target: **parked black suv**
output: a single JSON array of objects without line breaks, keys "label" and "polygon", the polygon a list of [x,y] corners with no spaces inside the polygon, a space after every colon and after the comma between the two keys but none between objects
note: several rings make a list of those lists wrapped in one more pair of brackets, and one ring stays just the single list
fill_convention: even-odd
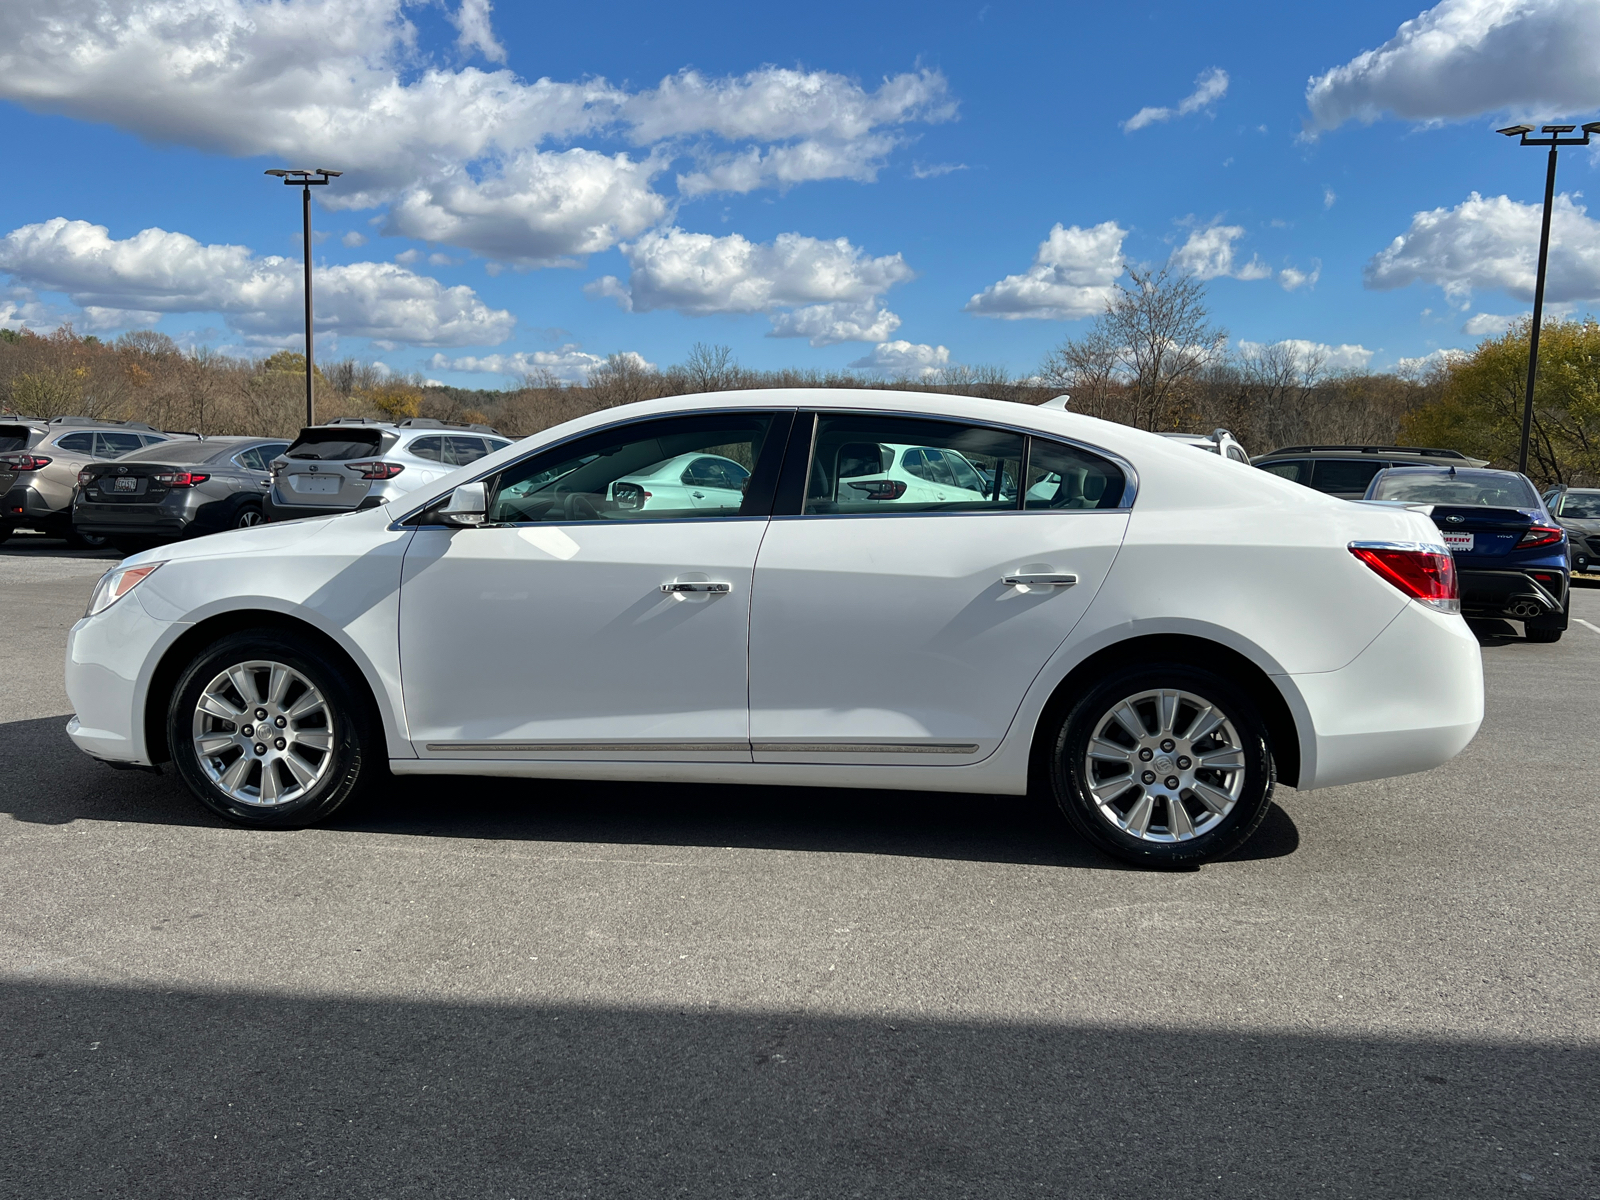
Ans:
[{"label": "parked black suv", "polygon": [[1284,447],[1251,459],[1255,466],[1334,496],[1359,501],[1379,471],[1392,466],[1434,466],[1483,467],[1489,461],[1469,457],[1457,451],[1445,449],[1395,446],[1341,445],[1312,445]]}]

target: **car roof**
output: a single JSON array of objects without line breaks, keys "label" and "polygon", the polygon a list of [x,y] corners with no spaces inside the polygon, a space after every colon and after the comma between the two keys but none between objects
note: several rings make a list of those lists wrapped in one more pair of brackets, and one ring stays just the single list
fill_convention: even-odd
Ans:
[{"label": "car roof", "polygon": [[1471,479],[1510,477],[1521,479],[1526,478],[1518,472],[1500,469],[1477,467],[1455,467],[1445,464],[1410,464],[1388,468],[1383,473],[1387,475],[1411,477],[1425,475]]}]

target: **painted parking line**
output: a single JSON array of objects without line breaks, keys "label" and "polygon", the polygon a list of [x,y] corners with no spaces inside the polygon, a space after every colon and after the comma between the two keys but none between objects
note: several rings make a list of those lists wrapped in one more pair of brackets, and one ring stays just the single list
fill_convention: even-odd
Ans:
[{"label": "painted parking line", "polygon": [[1600,628],[1584,619],[1580,618],[1574,618],[1578,624],[1580,624],[1588,628],[1595,633],[1600,634]]}]

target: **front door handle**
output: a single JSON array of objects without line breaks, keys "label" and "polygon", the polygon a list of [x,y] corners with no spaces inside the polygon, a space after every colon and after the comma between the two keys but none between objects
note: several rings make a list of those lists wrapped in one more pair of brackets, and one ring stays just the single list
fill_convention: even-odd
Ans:
[{"label": "front door handle", "polygon": [[670,582],[661,585],[661,592],[671,594],[727,594],[731,592],[731,584],[724,582]]},{"label": "front door handle", "polygon": [[1061,573],[1031,574],[1006,575],[1001,581],[1004,585],[1014,587],[1071,587],[1079,582],[1077,574]]}]

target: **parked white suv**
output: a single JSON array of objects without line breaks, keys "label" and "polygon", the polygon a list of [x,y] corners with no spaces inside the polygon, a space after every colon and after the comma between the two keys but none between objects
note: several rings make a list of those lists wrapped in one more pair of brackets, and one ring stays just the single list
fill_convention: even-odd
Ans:
[{"label": "parked white suv", "polygon": [[1249,464],[1250,458],[1241,443],[1226,429],[1218,428],[1208,435],[1201,435],[1173,432],[1163,432],[1162,436],[1238,462]]},{"label": "parked white suv", "polygon": [[383,505],[511,443],[486,425],[455,425],[428,418],[408,418],[392,424],[359,418],[340,418],[322,425],[304,428],[286,451],[271,463],[272,483],[265,507],[268,522],[331,515]]}]

